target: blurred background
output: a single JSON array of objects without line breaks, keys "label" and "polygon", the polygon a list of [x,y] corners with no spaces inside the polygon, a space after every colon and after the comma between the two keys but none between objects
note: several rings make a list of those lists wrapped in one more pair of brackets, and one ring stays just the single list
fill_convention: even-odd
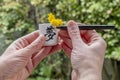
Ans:
[{"label": "blurred background", "polygon": [[[0,54],[2,54],[7,47],[15,40],[20,37],[38,29],[38,24],[48,22],[47,17],[50,12],[54,13],[57,17],[63,19],[64,23],[72,19],[73,20],[86,24],[100,24],[111,25],[111,24],[116,26],[116,30],[98,31],[101,36],[105,39],[108,45],[106,52],[105,60],[103,68],[103,80],[120,80],[120,0],[0,0]],[[56,54],[52,55],[42,61],[38,67],[35,70],[28,80],[70,80],[71,70],[71,65],[69,60],[62,50],[56,53],[58,54]]]}]

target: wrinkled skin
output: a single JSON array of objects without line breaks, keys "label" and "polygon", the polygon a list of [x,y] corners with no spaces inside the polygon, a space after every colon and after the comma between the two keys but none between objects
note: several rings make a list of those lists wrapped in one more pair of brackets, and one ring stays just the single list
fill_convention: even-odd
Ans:
[{"label": "wrinkled skin", "polygon": [[52,53],[57,51],[61,49],[61,45],[62,47],[66,53],[70,58],[73,70],[72,73],[72,80],[101,80],[101,73],[103,64],[106,45],[105,41],[93,30],[80,30],[79,32],[78,25],[73,21],[69,21],[67,25],[68,31],[66,31],[60,30],[59,35],[63,41],[62,40],[62,44],[59,44],[55,46],[49,47],[47,47],[43,46],[45,41],[45,37],[41,35],[40,36],[38,31],[36,31],[21,38],[13,42],[4,53],[1,57],[0,55],[0,80],[25,80],[32,72],[35,68],[44,58]]},{"label": "wrinkled skin", "polygon": [[103,37],[99,36],[95,30],[80,30],[78,29],[78,25],[73,21],[69,21],[67,25],[67,27],[68,31],[62,30],[59,31],[59,34],[63,41],[62,43],[62,47],[67,55],[69,56],[67,57],[70,57],[71,62],[73,70],[72,73],[72,80],[102,80],[101,74],[104,58],[105,51],[106,47],[106,42],[101,38]]},{"label": "wrinkled skin", "polygon": [[39,35],[39,31],[34,31],[36,32],[32,32],[32,33],[25,36],[21,38],[20,38],[12,43],[3,54],[4,55],[0,56],[0,80],[23,80],[27,79],[27,78],[32,72],[35,68],[41,61],[42,60],[47,56],[54,52],[60,50],[58,49],[62,49],[61,48],[59,44],[55,46],[49,47],[45,47],[43,46],[45,42],[45,37],[43,35]]}]

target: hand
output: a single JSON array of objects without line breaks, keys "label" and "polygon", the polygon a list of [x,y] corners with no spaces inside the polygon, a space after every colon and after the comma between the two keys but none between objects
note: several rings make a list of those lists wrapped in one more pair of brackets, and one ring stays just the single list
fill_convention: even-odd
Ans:
[{"label": "hand", "polygon": [[20,38],[12,43],[0,58],[0,80],[5,80],[3,79],[12,80],[25,80],[32,72],[35,68],[41,61],[43,59],[48,55],[49,55],[54,52],[62,48],[60,46],[59,44],[55,46],[49,47],[47,47],[43,46],[45,42],[45,37],[43,35],[39,35],[39,31],[36,31],[32,33],[25,36],[21,38]]},{"label": "hand", "polygon": [[95,32],[97,31],[91,30],[86,30],[82,31],[81,29],[79,32],[78,26],[74,21],[70,21],[69,23],[68,21],[67,29],[68,27],[68,32],[66,31],[61,30],[59,33],[60,36],[63,40],[62,47],[68,56],[70,57],[73,70],[72,79],[75,80],[102,80],[101,77],[102,79],[101,75],[102,69],[104,58],[105,51],[106,47],[106,42]]}]

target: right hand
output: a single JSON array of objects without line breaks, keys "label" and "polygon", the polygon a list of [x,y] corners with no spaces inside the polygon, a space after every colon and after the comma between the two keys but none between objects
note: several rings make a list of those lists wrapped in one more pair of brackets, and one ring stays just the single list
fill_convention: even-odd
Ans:
[{"label": "right hand", "polygon": [[62,29],[59,33],[60,36],[63,40],[62,47],[67,55],[70,57],[73,70],[72,79],[75,80],[89,80],[87,79],[92,80],[101,80],[101,75],[102,69],[104,58],[105,51],[106,47],[106,43],[101,36],[98,35],[96,31],[92,30],[86,30],[82,31],[81,29],[79,32],[78,25],[73,21],[69,21],[67,26],[68,30],[68,32],[63,30]]}]

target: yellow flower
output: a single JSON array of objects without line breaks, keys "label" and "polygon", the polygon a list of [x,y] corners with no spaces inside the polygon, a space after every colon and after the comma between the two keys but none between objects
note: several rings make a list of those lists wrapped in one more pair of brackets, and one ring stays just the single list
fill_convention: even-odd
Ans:
[{"label": "yellow flower", "polygon": [[63,24],[63,23],[62,19],[57,19],[57,23],[58,21],[59,26]]},{"label": "yellow flower", "polygon": [[54,15],[51,13],[48,15],[48,21],[55,27],[62,25],[63,23],[62,19],[56,19]]},{"label": "yellow flower", "polygon": [[58,21],[55,19],[54,19],[50,22],[54,27],[58,26]]},{"label": "yellow flower", "polygon": [[48,21],[51,22],[54,18],[55,20],[55,17],[51,12],[48,16]]},{"label": "yellow flower", "polygon": [[53,19],[50,23],[55,27],[62,25],[62,23],[63,23],[61,19]]}]

